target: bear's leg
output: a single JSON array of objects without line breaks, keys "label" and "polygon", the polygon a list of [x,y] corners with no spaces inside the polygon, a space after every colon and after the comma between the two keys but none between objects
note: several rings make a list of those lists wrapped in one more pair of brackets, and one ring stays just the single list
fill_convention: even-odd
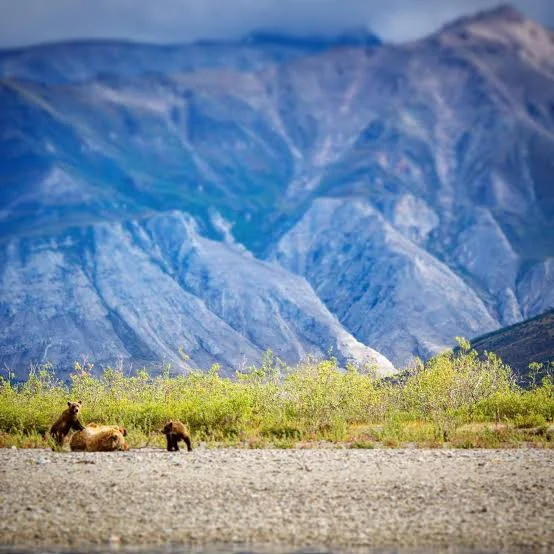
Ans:
[{"label": "bear's leg", "polygon": [[70,428],[77,431],[81,431],[85,429],[85,428],[81,423],[79,420],[75,419],[76,420],[72,421],[71,426]]},{"label": "bear's leg", "polygon": [[179,439],[178,435],[174,434],[172,434],[173,450],[175,451],[179,451],[178,441]]},{"label": "bear's leg", "polygon": [[171,433],[167,433],[169,434],[166,434],[167,446],[167,451],[172,451],[172,442],[173,442],[171,437],[172,437]]},{"label": "bear's leg", "polygon": [[64,434],[61,432],[56,432],[54,436],[57,446],[62,447],[64,442]]},{"label": "bear's leg", "polygon": [[187,449],[189,452],[192,451],[192,446],[190,437],[189,437],[185,435],[185,436],[182,437],[187,446]]}]

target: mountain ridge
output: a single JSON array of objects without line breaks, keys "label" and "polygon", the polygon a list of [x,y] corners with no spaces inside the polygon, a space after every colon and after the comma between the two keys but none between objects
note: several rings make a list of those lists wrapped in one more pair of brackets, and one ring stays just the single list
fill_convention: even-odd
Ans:
[{"label": "mountain ridge", "polygon": [[496,354],[508,365],[513,369],[518,379],[524,382],[529,379],[529,364],[536,363],[545,365],[554,364],[554,308],[534,317],[504,328],[499,329],[481,336],[470,339],[471,347],[480,352],[492,352]]},{"label": "mountain ridge", "polygon": [[[266,346],[286,350],[285,335],[293,347],[288,363],[309,352],[303,344],[321,342],[320,354],[332,345],[347,344],[339,354],[345,361],[360,343],[372,346],[401,367],[414,355],[426,357],[450,345],[454,335],[473,336],[523,319],[554,305],[554,195],[549,187],[554,146],[554,73],[549,72],[554,46],[534,22],[513,20],[509,37],[495,35],[506,19],[502,12],[483,21],[483,15],[463,24],[481,29],[464,38],[444,29],[412,44],[371,46],[356,44],[318,50],[194,45],[173,56],[159,57],[159,47],[142,46],[142,60],[113,50],[112,76],[92,69],[107,66],[105,52],[87,50],[87,57],[58,45],[58,58],[34,49],[32,57],[0,55],[0,97],[5,108],[0,115],[0,154],[6,186],[0,188],[0,231],[1,235],[0,304],[5,334],[0,339],[0,359],[21,365],[44,356],[32,348],[19,356],[6,353],[25,334],[24,320],[14,321],[12,312],[28,310],[24,295],[33,282],[48,295],[67,295],[67,302],[49,308],[34,330],[36,339],[57,320],[75,336],[74,347],[59,350],[65,364],[84,353],[78,351],[85,310],[73,294],[96,255],[110,259],[107,250],[90,250],[84,241],[74,254],[63,249],[69,230],[106,225],[109,248],[118,253],[113,237],[121,236],[127,250],[119,254],[137,269],[122,288],[113,275],[106,281],[127,341],[126,353],[145,342],[162,357],[178,351],[180,340],[165,320],[176,319],[193,339],[193,362],[208,365],[219,360],[217,331],[195,334],[203,325],[185,305],[209,300],[205,318],[221,319],[214,310],[223,310],[218,286],[232,299],[233,313],[224,320],[246,349],[261,325],[256,310],[270,315],[263,326]],[[176,211],[195,221],[192,243],[202,242],[205,253],[196,267],[200,276],[215,271],[211,258],[239,251],[251,286],[246,291],[232,276],[186,290],[172,277],[166,283],[171,309],[150,293],[161,262],[165,234],[137,246],[141,222]],[[278,265],[294,286],[268,303],[262,281],[268,278],[259,262]],[[149,297],[147,327],[128,304],[136,289]],[[112,325],[99,319],[97,333],[113,346],[120,340]],[[239,346],[226,363],[243,364]],[[250,301],[252,318],[235,317]],[[260,337],[251,358],[258,357],[265,340]],[[66,264],[73,268],[68,276],[56,270]],[[302,331],[294,326],[295,318],[306,323]],[[19,267],[19,279],[9,266]]]}]

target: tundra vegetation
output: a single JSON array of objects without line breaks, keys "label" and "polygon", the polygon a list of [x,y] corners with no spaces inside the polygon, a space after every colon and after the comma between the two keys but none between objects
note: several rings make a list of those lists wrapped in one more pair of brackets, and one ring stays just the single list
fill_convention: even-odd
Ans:
[{"label": "tundra vegetation", "polygon": [[554,446],[554,381],[550,366],[532,365],[531,372],[542,372],[540,379],[531,379],[526,387],[518,385],[510,368],[492,353],[480,356],[464,339],[458,339],[459,348],[436,356],[425,363],[418,361],[393,378],[379,378],[371,367],[350,365],[341,369],[334,358],[322,360],[308,359],[294,367],[288,367],[267,351],[260,366],[247,368],[231,378],[220,377],[217,364],[207,372],[194,371],[173,376],[170,365],[154,377],[145,369],[131,373],[108,367],[96,376],[90,363],[76,363],[69,383],[60,382],[48,364],[32,368],[25,383],[13,383],[8,375],[0,380],[0,446],[39,447],[48,445],[47,431],[69,400],[78,398],[83,400],[82,421],[121,425],[127,428],[129,447],[164,447],[163,425],[170,419],[178,419],[187,424],[196,445],[204,441],[207,446],[278,447],[307,447],[336,444],[353,448],[392,447],[402,446],[475,448],[480,447]]}]

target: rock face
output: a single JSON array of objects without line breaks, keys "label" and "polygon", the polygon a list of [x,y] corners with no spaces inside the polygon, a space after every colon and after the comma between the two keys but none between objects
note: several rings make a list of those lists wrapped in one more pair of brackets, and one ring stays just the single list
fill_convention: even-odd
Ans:
[{"label": "rock face", "polygon": [[454,22],[426,39],[400,46],[381,45],[372,35],[347,34],[332,40],[293,39],[269,33],[254,34],[243,41],[165,47],[112,43],[59,44],[0,53],[0,237],[0,360],[22,372],[31,361],[51,360],[62,370],[84,355],[99,365],[122,358],[137,364],[169,361],[180,368],[184,350],[191,365],[205,367],[217,361],[229,370],[257,361],[267,347],[290,363],[308,353],[325,354],[330,348],[341,359],[374,357],[383,372],[392,366],[363,344],[371,345],[399,367],[416,355],[424,357],[452,344],[455,335],[475,336],[537,314],[553,306],[554,251],[554,35],[507,7]]},{"label": "rock face", "polygon": [[277,247],[276,259],[296,273],[306,275],[323,301],[355,335],[370,344],[379,344],[383,351],[394,352],[395,357],[406,360],[414,354],[424,357],[448,347],[448,336],[472,336],[478,329],[495,327],[495,322],[477,293],[446,265],[402,234],[365,200],[339,199],[321,199],[314,202],[301,221],[281,239]]},{"label": "rock face", "polygon": [[304,279],[261,260],[238,248],[202,237],[190,216],[175,212],[124,223],[101,223],[84,228],[76,228],[55,236],[12,240],[0,253],[4,269],[1,285],[6,324],[0,332],[3,359],[9,367],[22,367],[31,360],[56,360],[62,372],[71,370],[72,363],[79,355],[100,365],[120,360],[156,368],[163,361],[171,363],[174,369],[185,369],[190,363],[205,369],[218,362],[227,373],[261,360],[264,350],[270,349],[287,361],[296,361],[311,354],[322,355],[332,352],[343,362],[350,360],[370,364],[385,375],[395,369],[386,358],[354,339],[328,310]]}]

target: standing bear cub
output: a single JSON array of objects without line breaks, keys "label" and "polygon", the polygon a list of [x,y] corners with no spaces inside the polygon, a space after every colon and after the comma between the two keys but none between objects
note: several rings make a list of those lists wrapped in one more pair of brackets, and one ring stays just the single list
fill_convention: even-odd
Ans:
[{"label": "standing bear cub", "polygon": [[69,431],[72,429],[79,431],[83,430],[84,426],[80,422],[77,417],[80,411],[82,404],[80,400],[76,402],[72,402],[68,401],[68,407],[56,421],[52,426],[50,430],[50,434],[54,439],[59,447],[63,446],[64,440]]},{"label": "standing bear cub", "polygon": [[192,446],[190,436],[189,436],[187,427],[179,421],[169,421],[164,427],[162,432],[166,435],[167,443],[167,451],[179,451],[178,441],[182,440],[186,443],[188,451],[192,451]]}]

